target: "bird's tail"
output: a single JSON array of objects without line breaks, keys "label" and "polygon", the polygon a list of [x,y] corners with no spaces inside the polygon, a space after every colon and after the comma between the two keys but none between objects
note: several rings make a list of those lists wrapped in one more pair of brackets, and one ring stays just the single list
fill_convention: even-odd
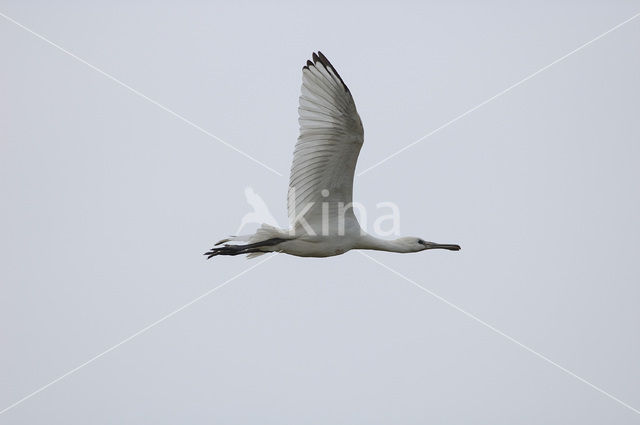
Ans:
[{"label": "bird's tail", "polygon": [[[291,238],[287,232],[269,225],[263,224],[254,235],[232,236],[224,239],[216,243],[214,248],[203,254],[209,259],[218,255],[231,255],[248,254],[247,258],[253,258],[268,252],[277,251],[274,247],[279,244]],[[226,242],[236,242],[241,241],[250,242],[247,244],[230,244]],[[223,244],[220,248],[218,246]]]}]

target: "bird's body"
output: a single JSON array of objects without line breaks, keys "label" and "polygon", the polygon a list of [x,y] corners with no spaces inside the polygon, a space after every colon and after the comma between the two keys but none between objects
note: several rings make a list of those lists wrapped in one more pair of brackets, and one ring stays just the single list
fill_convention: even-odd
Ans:
[{"label": "bird's body", "polygon": [[[367,234],[358,234],[356,235],[304,236],[283,242],[279,244],[272,250],[303,257],[328,257],[342,254],[353,249],[370,250],[375,250],[400,253],[406,253],[415,252],[427,249],[424,244],[417,243],[416,238],[411,237],[403,238],[396,240],[385,240],[377,238]],[[454,250],[459,250],[459,245],[450,245],[436,244],[430,248],[438,248]]]},{"label": "bird's body", "polygon": [[356,247],[353,244],[354,240],[351,236],[326,235],[328,236],[318,235],[314,236],[304,235],[297,238],[285,241],[278,245],[277,249],[282,252],[292,255],[304,257],[328,257],[342,254]]},{"label": "bird's body", "polygon": [[[268,252],[279,252],[302,257],[328,257],[342,254],[353,249],[367,249],[406,253],[438,248],[459,251],[459,245],[437,244],[412,237],[384,240],[365,233],[359,224],[352,207],[353,180],[358,156],[364,140],[363,127],[351,93],[335,69],[323,54],[319,52],[303,68],[303,81],[299,103],[300,135],[295,147],[288,193],[288,208],[291,230],[283,230],[263,223],[254,235],[226,238],[205,254],[209,258],[219,255],[231,255],[248,254],[249,258]],[[226,242],[249,242],[244,244]]]}]

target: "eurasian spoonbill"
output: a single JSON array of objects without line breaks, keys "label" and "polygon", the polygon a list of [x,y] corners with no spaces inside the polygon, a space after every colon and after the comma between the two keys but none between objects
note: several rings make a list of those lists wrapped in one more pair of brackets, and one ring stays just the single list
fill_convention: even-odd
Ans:
[{"label": "eurasian spoonbill", "polygon": [[334,67],[322,53],[318,51],[303,68],[302,84],[298,110],[299,114],[300,134],[295,147],[288,192],[288,210],[291,229],[285,230],[264,224],[252,235],[229,237],[218,242],[214,248],[204,254],[209,258],[219,255],[248,254],[249,258],[274,251],[302,257],[328,257],[342,254],[353,249],[363,249],[405,253],[434,249],[461,250],[459,245],[434,243],[415,237],[404,237],[393,240],[386,240],[375,237],[363,231],[351,207],[353,182],[357,159],[364,140],[363,127],[350,91]]}]

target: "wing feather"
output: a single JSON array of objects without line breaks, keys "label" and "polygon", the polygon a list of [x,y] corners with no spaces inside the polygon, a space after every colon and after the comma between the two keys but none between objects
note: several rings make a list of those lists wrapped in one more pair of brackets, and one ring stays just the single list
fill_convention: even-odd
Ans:
[{"label": "wing feather", "polygon": [[[313,204],[302,217],[317,234],[321,231],[322,215],[322,202],[328,202],[332,211],[339,202],[346,206],[352,202],[353,180],[357,159],[364,139],[363,128],[351,93],[335,69],[322,53],[313,54],[313,61],[307,61],[307,65],[303,67],[303,78],[298,110],[299,114],[300,134],[295,147],[290,179],[288,204],[289,218],[294,229],[299,230],[301,222],[296,220],[297,214],[305,210],[308,204]],[[323,190],[329,191],[327,196],[323,196]]]}]

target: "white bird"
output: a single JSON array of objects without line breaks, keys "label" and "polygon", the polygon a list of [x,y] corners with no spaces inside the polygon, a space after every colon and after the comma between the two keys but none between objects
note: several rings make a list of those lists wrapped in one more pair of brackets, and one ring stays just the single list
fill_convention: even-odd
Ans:
[{"label": "white bird", "polygon": [[[302,257],[328,257],[342,254],[353,249],[376,250],[403,253],[417,252],[430,249],[461,250],[459,245],[434,243],[415,237],[404,237],[393,240],[386,240],[375,237],[363,231],[351,207],[354,174],[358,156],[364,140],[363,127],[350,91],[336,70],[322,53],[318,52],[303,68],[302,86],[298,109],[299,113],[300,133],[295,148],[289,184],[288,207],[290,230],[279,229],[264,223],[253,235],[229,237],[218,242],[214,248],[204,254],[209,258],[219,255],[248,254],[249,258],[269,252],[279,252]],[[236,242],[249,242],[242,245]]]}]

